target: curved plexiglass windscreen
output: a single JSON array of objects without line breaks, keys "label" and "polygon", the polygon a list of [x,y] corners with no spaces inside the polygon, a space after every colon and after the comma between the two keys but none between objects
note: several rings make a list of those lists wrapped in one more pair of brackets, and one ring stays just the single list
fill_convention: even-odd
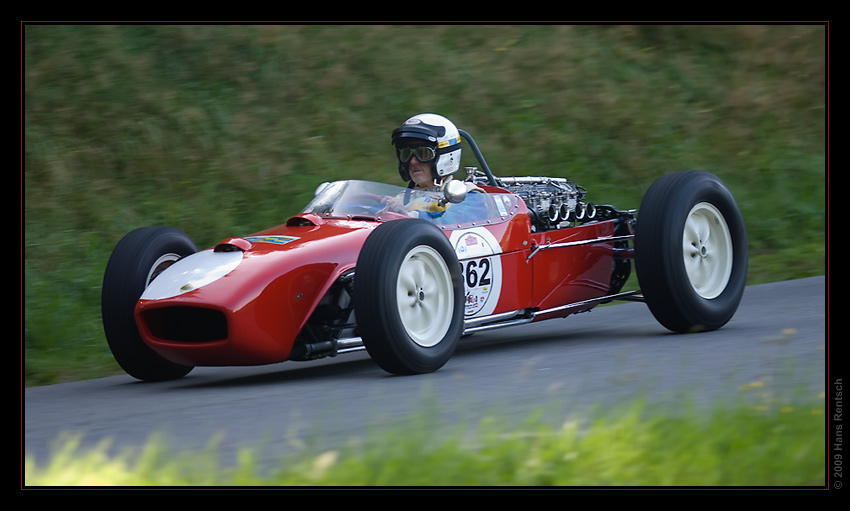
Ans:
[{"label": "curved plexiglass windscreen", "polygon": [[469,192],[464,201],[456,204],[448,203],[440,190],[428,191],[418,190],[380,183],[353,180],[328,183],[319,188],[315,197],[301,213],[310,213],[329,218],[356,218],[386,221],[409,217],[427,219],[439,225],[451,227],[472,224],[491,224],[505,221],[518,210],[518,199],[514,194]]}]

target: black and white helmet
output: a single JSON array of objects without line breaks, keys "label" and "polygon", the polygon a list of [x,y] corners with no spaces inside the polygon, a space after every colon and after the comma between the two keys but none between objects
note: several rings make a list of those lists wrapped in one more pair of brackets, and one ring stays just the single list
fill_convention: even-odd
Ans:
[{"label": "black and white helmet", "polygon": [[411,153],[403,150],[413,141],[423,141],[427,142],[432,151],[422,156],[429,159],[422,159],[417,154],[417,159],[424,162],[431,161],[431,171],[434,179],[439,179],[456,173],[460,169],[461,147],[461,138],[456,126],[446,118],[437,114],[423,113],[412,117],[405,121],[402,126],[392,131],[392,142],[399,158],[399,171],[401,178],[405,181],[410,181],[408,166],[410,159]]}]

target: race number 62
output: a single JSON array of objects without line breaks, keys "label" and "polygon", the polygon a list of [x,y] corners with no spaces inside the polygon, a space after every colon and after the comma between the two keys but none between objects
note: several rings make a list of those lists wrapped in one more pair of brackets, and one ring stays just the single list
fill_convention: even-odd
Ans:
[{"label": "race number 62", "polygon": [[481,286],[488,286],[492,283],[490,274],[491,268],[491,263],[488,257],[482,259],[465,261],[460,263],[462,274],[464,275],[466,284],[468,288],[473,288]]}]

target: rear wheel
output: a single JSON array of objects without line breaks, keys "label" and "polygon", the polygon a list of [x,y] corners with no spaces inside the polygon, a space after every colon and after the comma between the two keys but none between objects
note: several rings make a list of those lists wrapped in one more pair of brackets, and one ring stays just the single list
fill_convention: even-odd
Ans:
[{"label": "rear wheel", "polygon": [[635,242],[635,262],[639,283],[647,304],[655,317],[663,326],[675,332],[715,330],[728,322],[737,310],[745,287],[748,262],[747,239],[743,219],[732,195],[724,183],[714,175],[700,171],[684,171],[663,176],[654,182],[644,196],[638,215]]},{"label": "rear wheel", "polygon": [[117,244],[107,264],[102,285],[102,318],[105,335],[112,354],[122,369],[135,378],[146,381],[160,381],[180,378],[192,370],[192,366],[185,366],[166,360],[143,342],[135,322],[134,312],[136,304],[146,287],[166,268],[178,260],[197,251],[196,245],[187,235],[178,229],[161,227],[144,227],[130,232]]},{"label": "rear wheel", "polygon": [[411,219],[387,222],[376,228],[367,239],[356,262],[354,302],[358,328],[368,353],[382,369],[394,374],[414,374],[432,372],[443,366],[454,352],[463,329],[463,283],[458,260],[446,236],[435,226],[428,221]]}]

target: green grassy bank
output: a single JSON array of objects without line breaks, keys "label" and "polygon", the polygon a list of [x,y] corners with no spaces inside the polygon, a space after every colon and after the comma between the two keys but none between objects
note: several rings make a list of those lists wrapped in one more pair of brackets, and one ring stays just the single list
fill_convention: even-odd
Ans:
[{"label": "green grassy bank", "polygon": [[161,440],[153,439],[145,448],[110,457],[106,452],[107,444],[91,450],[79,450],[78,439],[70,438],[47,464],[37,466],[31,458],[25,464],[25,481],[28,486],[536,486],[597,486],[732,487],[736,486],[823,487],[825,483],[824,404],[822,398],[805,400],[805,404],[743,405],[718,408],[708,415],[686,411],[676,416],[654,413],[639,404],[617,416],[567,422],[555,429],[531,418],[514,431],[504,431],[487,419],[469,430],[436,437],[427,416],[415,421],[421,428],[381,431],[379,435],[335,449],[282,457],[277,466],[260,468],[256,450],[244,449],[233,466],[222,467],[214,441],[205,452],[174,452]]},{"label": "green grassy bank", "polygon": [[113,246],[129,230],[152,223],[181,227],[202,246],[281,223],[307,203],[319,182],[352,177],[397,183],[396,165],[389,141],[390,131],[412,114],[434,110],[475,136],[495,174],[565,176],[588,188],[591,201],[636,208],[646,187],[662,172],[694,168],[713,171],[726,181],[740,204],[750,237],[750,284],[825,273],[826,103],[825,26],[412,26],[408,25],[284,26],[28,25],[23,29],[23,249],[24,379],[30,386],[104,375],[117,371],[102,334],[99,307],[101,275]]}]

